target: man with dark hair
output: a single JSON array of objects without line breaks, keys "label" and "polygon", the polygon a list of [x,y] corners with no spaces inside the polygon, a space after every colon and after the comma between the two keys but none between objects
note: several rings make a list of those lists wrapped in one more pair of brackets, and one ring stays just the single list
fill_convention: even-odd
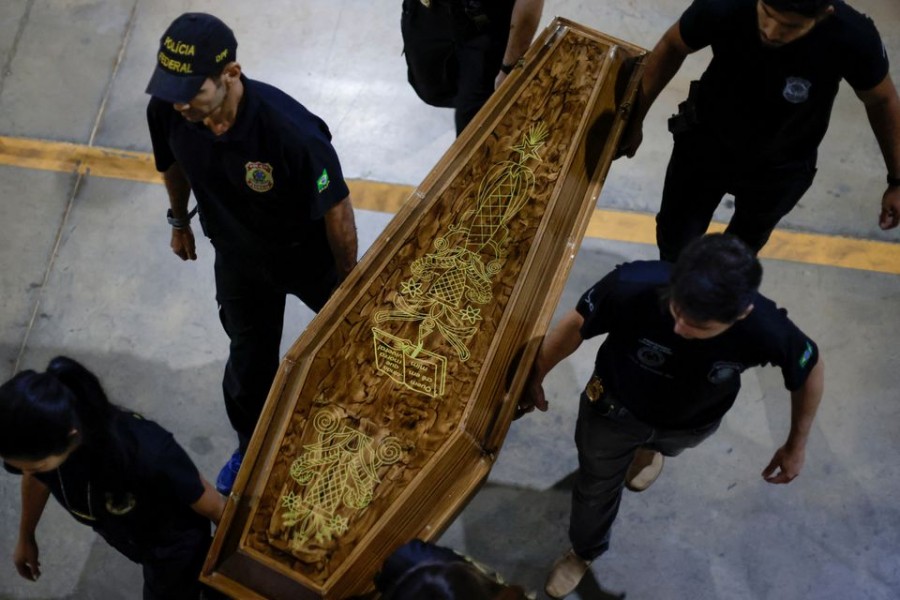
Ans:
[{"label": "man with dark hair", "polygon": [[541,385],[548,371],[578,348],[584,339],[608,333],[596,356],[594,373],[581,396],[575,438],[580,463],[572,498],[569,536],[573,547],[554,564],[545,588],[550,597],[560,598],[572,593],[593,560],[608,549],[611,526],[617,514],[623,485],[634,491],[644,491],[662,471],[663,455],[674,456],[712,435],[738,395],[741,373],[748,368],[769,363],[780,367],[792,402],[790,434],[761,474],[769,483],[788,483],[800,473],[804,463],[806,443],[823,390],[824,369],[816,344],[789,320],[785,311],[757,292],[763,270],[755,256],[742,241],[724,233],[697,238],[686,247],[675,266],[663,261],[642,261],[622,264],[587,291],[576,305],[544,339],[518,412],[549,408]]},{"label": "man with dark hair", "polygon": [[385,560],[381,570],[375,577],[374,584],[384,600],[525,600],[529,597],[519,585],[506,584],[501,577],[473,560],[445,547],[415,539],[399,547]]},{"label": "man with dark hair", "polygon": [[762,268],[758,260],[749,253],[747,247],[731,236],[710,236],[703,244],[694,244],[690,253],[672,267],[669,286],[666,294],[668,300],[694,322],[715,321],[723,323],[732,323],[743,318],[755,295],[761,282]]},{"label": "man with dark hair", "polygon": [[294,294],[316,313],[357,262],[357,239],[351,202],[327,124],[291,98],[272,86],[246,78],[236,60],[237,43],[231,30],[219,18],[203,13],[187,13],[177,18],[162,36],[155,70],[146,91],[152,96],[147,112],[156,165],[163,175],[170,202],[171,248],[183,261],[197,259],[188,203],[192,190],[196,198],[201,226],[215,249],[215,281],[220,320],[231,342],[223,383],[226,411],[238,437],[239,447],[219,474],[215,487],[225,495],[230,491],[278,367],[286,294]]},{"label": "man with dark hair", "polygon": [[542,14],[543,0],[403,0],[401,27],[410,84],[422,100],[433,106],[454,108],[457,136],[461,133],[494,91],[518,63],[530,45]]},{"label": "man with dark hair", "polygon": [[713,58],[700,80],[692,83],[688,97],[668,123],[675,142],[667,172],[660,210],[657,216],[657,241],[662,259],[672,261],[690,240],[703,234],[724,194],[734,194],[734,213],[727,231],[741,238],[756,252],[765,245],[774,226],[794,207],[812,183],[816,170],[817,149],[825,134],[839,83],[845,78],[862,102],[885,161],[888,186],[882,198],[879,226],[886,230],[900,224],[900,99],[889,74],[887,54],[873,22],[840,0],[695,0],[676,23],[668,29],[647,59],[635,111],[620,144],[620,153],[632,157],[641,143],[643,119],[659,94],[677,72],[687,55],[711,45]]}]

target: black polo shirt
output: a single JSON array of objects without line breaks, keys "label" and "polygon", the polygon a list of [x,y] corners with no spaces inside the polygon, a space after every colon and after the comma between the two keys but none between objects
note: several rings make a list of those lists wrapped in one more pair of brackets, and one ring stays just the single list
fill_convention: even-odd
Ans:
[{"label": "black polo shirt", "polygon": [[742,156],[754,157],[773,165],[811,157],[826,133],[834,100],[841,80],[845,79],[855,90],[868,90],[881,82],[888,73],[888,57],[873,21],[839,0],[834,3],[834,13],[815,26],[807,35],[778,48],[765,47],[761,42],[755,0],[695,0],[682,16],[679,23],[683,41],[694,50],[711,46],[714,57],[699,81],[698,116],[701,125],[717,136],[723,144]]},{"label": "black polo shirt", "polygon": [[[78,521],[91,527],[114,547],[132,560],[143,562],[151,554],[158,558],[158,549],[176,544],[186,532],[210,531],[210,522],[189,507],[202,497],[204,490],[198,470],[170,433],[154,422],[126,412],[116,419],[115,429],[133,451],[127,475],[127,494],[122,498],[113,498],[109,493],[110,487],[104,480],[96,461],[85,446],[77,448],[58,469],[33,475],[49,488],[55,499]],[[16,473],[16,469],[6,466],[7,470]]]},{"label": "black polo shirt", "polygon": [[653,426],[675,429],[690,429],[710,424],[721,418],[732,406],[740,388],[740,374],[748,368],[768,364],[780,366],[788,391],[801,388],[818,359],[817,345],[788,319],[787,312],[759,293],[753,300],[754,308],[748,316],[714,338],[702,340],[685,339],[674,332],[674,320],[661,296],[669,280],[671,264],[660,261],[640,261],[621,265],[585,293],[576,308],[585,320],[580,333],[584,339],[605,333],[609,334],[596,355],[595,373],[603,379],[607,390],[639,419]]},{"label": "black polo shirt", "polygon": [[147,113],[157,170],[163,172],[176,161],[186,174],[197,201],[203,230],[220,252],[245,258],[267,260],[278,256],[288,249],[296,250],[315,262],[334,262],[325,232],[323,217],[328,210],[349,195],[327,125],[295,100],[274,87],[242,77],[244,93],[234,127],[217,137],[203,123],[189,123],[169,104],[153,97],[148,104]]}]

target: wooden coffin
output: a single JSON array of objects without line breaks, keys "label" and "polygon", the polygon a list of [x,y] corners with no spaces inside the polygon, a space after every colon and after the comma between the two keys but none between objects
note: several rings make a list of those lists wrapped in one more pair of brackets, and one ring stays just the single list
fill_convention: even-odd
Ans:
[{"label": "wooden coffin", "polygon": [[547,329],[606,174],[636,86],[644,50],[563,19],[555,19],[526,54],[524,65],[509,77],[421,185],[283,359],[204,568],[203,581],[237,598],[338,599],[369,593],[382,562],[395,548],[412,538],[435,539],[485,481],[507,431],[540,339]]}]

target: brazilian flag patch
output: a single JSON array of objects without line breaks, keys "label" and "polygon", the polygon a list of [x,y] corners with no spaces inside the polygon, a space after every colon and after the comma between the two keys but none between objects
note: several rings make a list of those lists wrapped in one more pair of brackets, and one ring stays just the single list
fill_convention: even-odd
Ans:
[{"label": "brazilian flag patch", "polygon": [[330,181],[329,176],[326,169],[323,169],[322,173],[317,180],[316,184],[319,194],[329,187]]},{"label": "brazilian flag patch", "polygon": [[812,346],[809,341],[806,341],[806,347],[804,352],[799,361],[799,366],[803,369],[807,365],[812,355],[813,351]]}]

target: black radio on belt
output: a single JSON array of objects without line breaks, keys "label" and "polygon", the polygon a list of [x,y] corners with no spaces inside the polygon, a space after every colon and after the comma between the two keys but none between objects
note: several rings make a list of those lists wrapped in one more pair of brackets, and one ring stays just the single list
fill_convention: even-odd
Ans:
[{"label": "black radio on belt", "polygon": [[697,112],[697,99],[699,95],[699,81],[692,81],[689,90],[688,98],[678,105],[678,113],[669,118],[668,123],[668,130],[673,134],[678,134],[686,132],[696,128],[700,121]]}]

